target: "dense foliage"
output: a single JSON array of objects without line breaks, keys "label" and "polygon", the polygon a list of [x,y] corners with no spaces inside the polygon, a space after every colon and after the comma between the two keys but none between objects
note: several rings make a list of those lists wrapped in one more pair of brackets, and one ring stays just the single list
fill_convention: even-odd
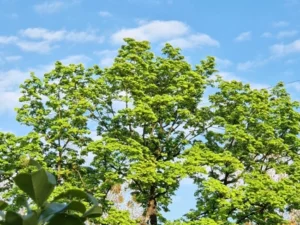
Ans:
[{"label": "dense foliage", "polygon": [[[281,82],[272,89],[253,89],[247,84],[235,81],[225,81],[217,75],[214,58],[208,57],[193,68],[186,60],[179,49],[166,44],[162,50],[162,55],[158,56],[152,53],[148,42],[125,39],[126,44],[122,46],[112,66],[104,69],[98,67],[86,68],[82,65],[67,65],[57,62],[54,69],[42,77],[38,77],[33,73],[21,86],[21,105],[17,110],[17,120],[22,124],[29,126],[32,130],[27,136],[20,137],[7,133],[0,133],[0,142],[1,198],[11,202],[10,210],[19,210],[22,205],[19,200],[23,193],[12,181],[12,176],[16,180],[22,175],[31,173],[31,167],[27,165],[27,157],[34,158],[41,166],[38,171],[46,170],[54,174],[58,186],[46,196],[51,200],[75,190],[94,195],[101,206],[101,214],[98,210],[95,218],[88,218],[84,215],[86,207],[91,204],[87,201],[76,202],[82,210],[66,216],[91,223],[112,225],[147,224],[189,225],[244,224],[284,224],[287,213],[300,207],[300,199],[298,192],[300,185],[300,158],[299,151],[300,115],[298,111],[299,103],[292,100]],[[197,206],[178,221],[166,221],[162,212],[167,211],[175,192],[184,178],[192,179],[198,188],[195,194]],[[132,199],[125,210],[120,210],[110,200],[109,195],[119,192],[125,185],[129,191]],[[133,217],[129,210],[133,205],[139,206],[144,213],[138,217]],[[31,212],[31,207],[40,207],[42,202],[36,202],[31,193],[24,191],[33,200],[27,208],[27,214]],[[205,90],[216,91],[209,96],[209,104],[203,100]],[[71,207],[73,203],[63,202],[63,207]],[[36,188],[44,190],[39,184]]]}]

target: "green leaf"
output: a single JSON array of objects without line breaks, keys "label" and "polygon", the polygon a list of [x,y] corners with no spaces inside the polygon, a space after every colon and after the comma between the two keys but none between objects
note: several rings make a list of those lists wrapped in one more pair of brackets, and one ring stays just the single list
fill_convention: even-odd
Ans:
[{"label": "green leaf", "polygon": [[42,169],[41,165],[36,161],[34,159],[30,158],[28,165],[34,166],[38,169]]},{"label": "green leaf", "polygon": [[80,220],[80,218],[76,216],[72,215],[70,215],[63,213],[64,214],[59,214],[55,215],[49,222],[48,225],[84,225],[84,222]]},{"label": "green leaf", "polygon": [[19,174],[14,178],[16,185],[30,197],[37,205],[42,206],[44,202],[45,202],[52,192],[56,184],[56,181],[54,176],[43,169],[41,169],[31,174],[27,174],[25,173]]},{"label": "green leaf", "polygon": [[0,201],[0,210],[4,210],[8,205],[9,204],[1,200]]},{"label": "green leaf", "polygon": [[66,207],[66,204],[60,203],[55,203],[55,202],[47,205],[45,209],[41,212],[41,214],[39,218],[39,224],[41,224],[45,222],[48,222],[54,215],[58,213],[63,212]]},{"label": "green leaf", "polygon": [[71,202],[67,205],[66,210],[73,210],[79,212],[83,214],[85,213],[86,209],[85,205],[81,202],[77,201],[73,201]]},{"label": "green leaf", "polygon": [[56,203],[54,202],[47,205],[45,209],[41,213],[39,221],[42,222],[48,222],[51,218],[57,214],[62,213],[68,210],[73,210],[82,213],[82,214],[85,213],[86,209],[83,203],[77,201],[73,201],[68,204],[60,203]]},{"label": "green leaf", "polygon": [[89,194],[81,190],[76,189],[72,189],[70,190],[69,190],[60,194],[54,198],[54,202],[55,200],[64,199],[74,199],[72,198],[84,199],[91,203],[91,204],[96,205],[98,204],[98,202],[96,198]]},{"label": "green leaf", "polygon": [[5,216],[5,224],[8,225],[23,225],[23,220],[21,216],[20,214],[19,216],[19,214],[12,211],[7,211],[6,215]]},{"label": "green leaf", "polygon": [[84,218],[88,218],[99,217],[101,216],[103,212],[101,207],[96,205],[92,207],[87,211],[86,211],[82,217]]},{"label": "green leaf", "polygon": [[23,216],[23,225],[37,225],[38,223],[38,217],[36,213],[37,212],[30,212],[32,213],[28,213],[24,218]]}]

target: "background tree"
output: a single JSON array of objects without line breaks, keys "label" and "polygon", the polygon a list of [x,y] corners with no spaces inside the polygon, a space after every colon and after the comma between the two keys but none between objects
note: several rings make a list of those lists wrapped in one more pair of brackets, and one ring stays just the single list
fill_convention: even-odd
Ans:
[{"label": "background tree", "polygon": [[[45,165],[44,158],[41,147],[41,143],[39,135],[33,132],[31,132],[25,136],[19,137],[11,133],[2,132],[0,135],[0,198],[13,201],[15,197],[19,196],[21,194],[20,190],[15,188],[14,183],[12,178],[12,174],[17,174],[30,171],[30,169],[26,165],[28,157],[34,157],[41,165]],[[9,206],[15,209],[19,208],[19,206],[13,204]]]},{"label": "background tree", "polygon": [[80,149],[87,145],[90,140],[88,136],[90,132],[87,126],[88,119],[85,114],[89,105],[86,99],[82,94],[88,78],[93,74],[92,70],[86,71],[82,65],[75,65],[65,66],[57,62],[54,69],[48,73],[41,79],[36,76],[32,72],[31,78],[26,80],[21,86],[22,97],[20,99],[22,106],[17,109],[17,120],[23,124],[32,127],[33,131],[37,134],[42,142],[42,151],[47,168],[51,170],[56,176],[59,185],[57,191],[66,189],[73,187],[84,187],[86,183],[83,178],[85,174],[83,167],[84,160],[80,155]]},{"label": "background tree", "polygon": [[300,123],[299,102],[292,101],[281,82],[271,90],[263,89],[251,89],[249,85],[235,81],[229,82],[218,79],[218,91],[209,97],[211,105],[202,109],[211,115],[209,122],[214,129],[207,129],[204,141],[195,141],[193,148],[186,152],[186,164],[190,171],[204,165],[208,173],[204,174],[191,173],[198,187],[197,196],[197,208],[186,216],[192,221],[196,221],[202,218],[209,218],[214,220],[219,224],[243,224],[250,221],[256,224],[282,224],[284,220],[283,214],[291,209],[297,209],[299,205],[299,153],[300,141],[299,137]]}]

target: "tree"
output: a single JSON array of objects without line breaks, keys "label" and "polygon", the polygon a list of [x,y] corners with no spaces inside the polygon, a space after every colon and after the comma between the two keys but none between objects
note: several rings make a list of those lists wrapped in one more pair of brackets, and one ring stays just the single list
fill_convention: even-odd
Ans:
[{"label": "tree", "polygon": [[42,142],[41,147],[44,159],[49,170],[55,174],[59,184],[58,188],[62,190],[76,186],[85,186],[86,182],[82,178],[85,174],[83,166],[84,161],[80,155],[80,149],[87,145],[90,140],[88,136],[90,132],[87,126],[88,119],[85,115],[87,109],[89,105],[82,91],[85,87],[88,79],[93,74],[92,70],[85,71],[83,65],[75,65],[63,66],[61,63],[57,62],[54,69],[48,73],[41,79],[32,73],[31,78],[26,80],[21,86],[22,97],[20,99],[22,106],[17,109],[17,120],[23,124],[32,127],[33,131],[37,134]]},{"label": "tree", "polygon": [[200,166],[205,166],[207,172],[205,175],[197,173],[190,173],[198,186],[197,197],[197,208],[186,216],[192,221],[196,221],[202,218],[209,218],[214,220],[219,224],[243,224],[250,222],[257,224],[281,224],[285,222],[283,214],[288,211],[299,208],[299,156],[300,138],[299,140],[300,123],[299,102],[292,101],[281,82],[269,91],[265,89],[251,89],[249,85],[235,81],[229,82],[218,79],[218,92],[209,97],[211,105],[202,109],[211,115],[209,122],[212,129],[208,129],[204,136],[206,141],[195,141],[194,146],[186,152],[186,165],[192,171]]},{"label": "tree", "polygon": [[[53,195],[58,194],[67,190],[79,187],[83,190],[93,194],[100,202],[103,208],[103,213],[111,212],[112,216],[117,213],[119,217],[127,218],[128,223],[132,222],[127,214],[121,216],[122,213],[115,211],[107,200],[106,197],[114,183],[107,183],[103,181],[103,177],[106,172],[103,168],[95,170],[92,166],[85,165],[85,161],[81,152],[92,140],[90,136],[91,132],[90,127],[88,127],[89,120],[88,111],[93,110],[94,105],[92,105],[88,96],[92,96],[90,87],[95,81],[92,76],[96,76],[100,71],[98,67],[86,69],[82,64],[77,65],[71,64],[65,67],[61,62],[57,62],[54,69],[40,78],[36,76],[32,73],[30,79],[27,79],[21,86],[22,95],[20,99],[21,107],[17,109],[17,120],[22,123],[33,128],[32,135],[38,136],[39,146],[39,151],[42,152],[42,158],[44,163],[44,167],[55,175],[58,184]],[[30,155],[36,157],[34,148],[29,148]],[[13,152],[18,157],[23,153],[19,149]],[[27,146],[31,143],[27,141],[23,144]],[[116,220],[116,224],[122,220]]]},{"label": "tree", "polygon": [[148,220],[153,225],[158,224],[158,217],[162,218],[160,213],[162,209],[166,211],[172,196],[179,185],[181,178],[185,176],[185,171],[179,158],[188,144],[202,131],[201,121],[194,121],[198,110],[197,106],[201,101],[209,76],[215,72],[214,65],[214,59],[210,57],[203,61],[193,69],[190,64],[186,62],[179,49],[166,44],[162,51],[164,57],[156,56],[151,52],[149,43],[145,41],[139,42],[132,39],[125,39],[126,44],[122,46],[112,66],[102,71],[92,88],[94,93],[91,99],[96,110],[90,112],[90,117],[98,122],[98,131],[103,139],[91,143],[86,150],[94,154],[93,166],[100,170],[105,168],[107,180],[114,182],[128,182],[135,198],[144,208],[145,224]]},{"label": "tree", "polygon": [[45,165],[43,153],[41,147],[41,143],[39,135],[33,132],[31,132],[23,137],[18,137],[11,133],[0,133],[0,180],[1,186],[0,190],[1,192],[0,196],[5,199],[13,200],[13,198],[20,194],[18,190],[14,188],[14,183],[12,179],[11,174],[17,173],[28,172],[29,168],[25,166],[27,157],[34,157],[36,161],[42,165]]},{"label": "tree", "polygon": [[[284,213],[300,208],[300,199],[297,192],[300,182],[299,138],[300,116],[298,111],[299,103],[293,102],[281,83],[271,89],[253,89],[248,85],[237,81],[227,82],[219,77],[214,81],[215,68],[214,57],[208,57],[193,68],[184,58],[179,49],[167,44],[162,48],[162,55],[157,56],[151,51],[149,41],[138,41],[128,38],[120,49],[112,67],[102,69],[97,66],[86,68],[82,65],[64,65],[57,61],[54,69],[40,78],[33,74],[21,87],[21,107],[17,109],[17,120],[33,129],[27,136],[17,137],[11,134],[0,134],[0,170],[4,171],[0,176],[4,192],[3,197],[11,200],[22,194],[11,181],[10,172],[17,176],[31,171],[30,167],[24,167],[24,158],[18,159],[24,154],[36,158],[43,168],[54,174],[57,181],[57,187],[49,199],[78,187],[82,191],[93,194],[102,207],[102,215],[92,220],[96,223],[110,225],[150,224],[156,225],[160,222],[177,225],[232,224],[279,224],[284,222]],[[199,186],[196,193],[197,205],[183,220],[166,223],[161,213],[167,210],[181,179],[187,175]],[[143,209],[143,217],[140,222],[130,216],[130,212],[118,209],[111,201],[113,192],[121,203],[120,187],[128,186],[133,201]],[[210,106],[203,106],[202,101],[204,91],[212,85],[216,85],[217,91],[209,96]],[[98,140],[91,139],[91,128],[96,123]],[[89,162],[84,160],[87,155]]]}]

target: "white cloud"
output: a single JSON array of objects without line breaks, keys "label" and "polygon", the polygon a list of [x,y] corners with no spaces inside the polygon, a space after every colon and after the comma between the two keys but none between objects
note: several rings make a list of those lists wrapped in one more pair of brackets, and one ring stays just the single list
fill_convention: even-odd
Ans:
[{"label": "white cloud", "polygon": [[175,39],[174,39],[167,41],[169,43],[175,47],[178,47],[182,49],[192,48],[197,47],[208,46],[212,46],[216,47],[220,46],[219,42],[216,40],[215,40],[208,35],[206,34],[194,34],[192,35],[188,35],[188,36]]},{"label": "white cloud", "polygon": [[[92,59],[87,56],[82,54],[80,55],[71,55],[58,60],[64,64],[78,64],[80,63],[85,64],[89,62]],[[33,72],[38,76],[42,77],[45,73],[49,72],[54,69],[54,63],[56,62],[50,62],[52,63],[37,66],[32,68],[29,68],[28,71],[32,71]]]},{"label": "white cloud", "polygon": [[274,57],[269,57],[269,58],[253,60],[249,60],[245,62],[239,63],[237,65],[237,70],[242,71],[247,71],[264,65],[271,61],[273,58]]},{"label": "white cloud", "polygon": [[[64,41],[69,42],[83,43],[88,42],[92,42],[101,43],[104,41],[104,37],[96,34],[95,30],[83,31],[76,31],[56,30],[52,31],[44,28],[28,28],[20,31],[19,30],[20,38],[21,39],[11,38],[10,44],[13,40],[14,43],[24,51],[40,53],[47,53],[54,49],[60,46],[54,44],[54,42]],[[7,38],[2,40],[4,41],[8,42]],[[1,43],[1,38],[0,41]]]},{"label": "white cloud", "polygon": [[283,63],[288,64],[294,64],[298,62],[299,62],[299,58],[293,59],[295,58],[291,59],[288,59]]},{"label": "white cloud", "polygon": [[9,62],[17,61],[23,58],[22,57],[22,56],[17,55],[13,55],[11,56],[7,56],[6,55],[5,60]]},{"label": "white cloud", "polygon": [[239,63],[238,62],[237,69],[237,70],[244,71],[248,70],[256,65],[256,62],[254,61],[245,61],[247,62]]},{"label": "white cloud", "polygon": [[276,44],[271,46],[270,49],[271,53],[276,56],[282,56],[294,53],[299,53],[300,51],[300,39],[296,40],[295,41],[288,44]]},{"label": "white cloud", "polygon": [[250,31],[246,31],[248,32],[244,32],[238,35],[235,39],[235,41],[238,41],[239,42],[251,40],[251,37],[252,35]]},{"label": "white cloud", "polygon": [[291,87],[292,88],[298,92],[300,92],[300,83],[298,82],[293,83],[287,84],[287,87]]},{"label": "white cloud", "polygon": [[216,59],[216,63],[217,67],[226,68],[233,65],[233,64],[230,60],[226,59],[222,59],[217,57],[214,59]]},{"label": "white cloud", "polygon": [[273,36],[272,33],[269,32],[265,32],[260,36],[266,38],[271,38]]},{"label": "white cloud", "polygon": [[11,112],[18,104],[18,100],[20,96],[20,94],[18,90],[19,86],[24,80],[27,76],[28,75],[26,72],[14,69],[6,71],[0,71],[0,113],[7,112]]},{"label": "white cloud", "polygon": [[293,37],[298,34],[298,31],[294,30],[290,30],[288,31],[281,31],[277,34],[277,38],[279,39]]},{"label": "white cloud", "polygon": [[104,17],[112,17],[112,14],[110,12],[106,11],[101,11],[97,14],[99,14],[99,16]]},{"label": "white cloud", "polygon": [[99,42],[103,42],[104,39],[103,36],[99,36],[93,31],[79,31],[81,32],[71,31],[61,30],[53,31],[43,28],[28,28],[20,31],[20,34],[24,37],[26,37],[32,39],[41,39],[47,41],[52,41],[52,42],[57,41],[61,41],[80,42],[88,42],[92,41]]},{"label": "white cloud", "polygon": [[60,60],[63,64],[81,64],[79,63],[85,64],[91,60],[92,59],[85,55],[80,54],[82,55],[72,55]]},{"label": "white cloud", "polygon": [[240,80],[242,79],[234,74],[235,73],[222,71],[217,74],[220,75],[224,80],[229,81],[235,80],[238,81],[242,81]]},{"label": "white cloud", "polygon": [[116,56],[117,56],[118,51],[116,50],[104,50],[100,51],[97,51],[93,53],[99,56],[100,56],[100,60],[99,64],[104,67],[107,67],[112,65]]},{"label": "white cloud", "polygon": [[19,39],[15,36],[0,36],[0,44],[10,44],[14,43]]},{"label": "white cloud", "polygon": [[64,8],[65,7],[65,3],[61,1],[53,1],[51,2],[44,2],[40,4],[34,5],[34,9],[37,13],[44,14],[50,14],[58,12]]},{"label": "white cloud", "polygon": [[251,88],[256,89],[268,88],[270,86],[268,85],[259,83],[251,82],[246,79],[240,77],[231,72],[222,71],[220,72],[219,73],[219,74],[224,80],[229,81],[233,81],[233,80],[241,82],[250,84]]},{"label": "white cloud", "polygon": [[289,23],[285,21],[278,21],[273,23],[273,27],[285,27],[289,25]]},{"label": "white cloud", "polygon": [[13,62],[15,62],[21,59],[23,57],[18,55],[4,56],[0,53],[0,65],[3,64]]},{"label": "white cloud", "polygon": [[[0,71],[0,113],[7,112],[12,112],[14,108],[18,106],[19,102],[18,100],[20,96],[19,85],[23,83],[25,79],[29,78],[30,72],[34,72],[37,76],[42,77],[46,73],[51,71],[54,67],[54,61],[50,64],[40,65],[33,68],[29,68],[25,70],[21,71],[22,70],[13,69],[5,71]],[[62,63],[67,64],[73,63],[76,64],[89,62],[90,58],[84,55],[71,55],[60,60]]]},{"label": "white cloud", "polygon": [[68,41],[79,42],[93,42],[102,43],[104,41],[104,37],[103,36],[99,36],[97,35],[93,32],[86,32],[82,31],[80,32],[67,32],[66,31],[64,40]]},{"label": "white cloud", "polygon": [[189,27],[185,24],[179,21],[172,20],[168,21],[164,21],[156,20],[155,21],[151,21],[143,24],[138,27],[134,28],[125,28],[120,30],[113,34],[111,38],[113,43],[119,44],[123,43],[123,39],[129,37],[133,38],[137,40],[148,40],[153,42],[166,40],[168,39],[182,36],[188,33],[189,29]]},{"label": "white cloud", "polygon": [[27,41],[20,41],[16,43],[18,47],[19,47],[24,51],[31,52],[42,53],[42,54],[50,52],[52,49],[58,47],[56,44],[56,46],[50,45],[52,44],[46,41],[35,42]]},{"label": "white cloud", "polygon": [[0,90],[0,113],[8,112],[12,112],[13,111],[15,107],[17,107],[19,103],[20,93],[12,91],[8,91],[2,92]]},{"label": "white cloud", "polygon": [[24,51],[40,53],[46,53],[50,52],[54,48],[60,47],[57,45],[52,44],[55,42],[63,41],[67,42],[84,43],[88,42],[101,43],[104,41],[104,37],[97,34],[96,30],[78,31],[56,30],[50,30],[43,28],[36,27],[38,28],[30,28],[24,29],[19,31],[19,36],[0,36],[0,44],[14,44],[20,48]]},{"label": "white cloud", "polygon": [[24,30],[22,30],[19,32],[21,35],[21,36],[33,39],[43,39],[49,41],[59,41],[63,39],[65,31],[61,30],[57,31],[50,31],[44,28],[28,28]]},{"label": "white cloud", "polygon": [[0,71],[0,91],[4,91],[2,90],[9,91],[14,90],[14,89],[19,87],[20,81],[21,83],[26,75],[27,75],[26,72],[14,69],[6,71]]}]

